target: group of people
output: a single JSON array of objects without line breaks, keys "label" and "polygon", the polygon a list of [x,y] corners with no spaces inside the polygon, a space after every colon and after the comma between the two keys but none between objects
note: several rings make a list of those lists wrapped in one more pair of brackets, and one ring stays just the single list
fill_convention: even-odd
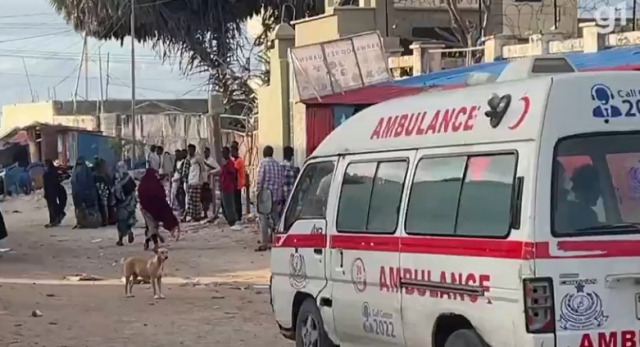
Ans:
[{"label": "group of people", "polygon": [[[171,232],[179,228],[180,221],[186,222],[207,219],[212,221],[218,218],[216,202],[218,180],[222,212],[232,230],[241,230],[240,225],[243,213],[242,202],[242,191],[248,185],[244,160],[239,154],[239,144],[234,140],[230,145],[222,148],[222,160],[220,164],[212,157],[210,149],[205,147],[202,156],[198,153],[195,145],[189,144],[186,150],[176,150],[174,156],[164,151],[163,146],[151,146],[146,169],[138,185],[122,161],[117,163],[113,176],[103,159],[96,158],[90,167],[83,157],[79,157],[70,176],[50,160],[45,161],[46,171],[43,176],[45,197],[49,212],[49,222],[46,227],[58,226],[66,215],[65,211],[67,194],[62,182],[70,177],[76,220],[76,228],[94,228],[117,224],[118,236],[117,245],[122,246],[126,238],[128,243],[134,243],[133,227],[137,223],[136,212],[139,200],[146,227],[145,250],[153,240],[155,246],[164,241],[158,230],[160,225]],[[256,251],[267,251],[271,244],[271,229],[278,221],[300,171],[299,167],[293,164],[293,147],[287,146],[283,150],[284,160],[281,164],[273,157],[274,149],[267,145],[263,151],[263,158],[259,164],[256,185],[258,196],[268,190],[272,201],[272,213],[259,216],[262,240]]]},{"label": "group of people", "polygon": [[173,215],[167,202],[165,192],[160,181],[160,176],[156,170],[148,168],[138,185],[130,173],[126,164],[122,161],[118,162],[112,175],[105,161],[96,157],[91,167],[87,162],[84,157],[78,157],[70,176],[64,169],[58,167],[50,160],[45,161],[47,171],[43,174],[44,194],[49,212],[49,222],[45,227],[59,226],[66,215],[65,211],[67,199],[67,194],[62,182],[71,177],[71,192],[75,210],[76,224],[74,228],[96,228],[109,225],[116,225],[118,233],[117,246],[123,246],[125,240],[132,244],[135,240],[133,229],[137,222],[136,213],[139,198],[143,217],[148,225],[156,226],[150,229],[144,246],[148,249],[149,241],[153,240],[157,248],[159,239],[157,227],[161,224],[169,230],[174,230],[179,224]]},{"label": "group of people", "polygon": [[[132,229],[137,222],[136,215],[137,202],[136,195],[136,183],[129,173],[127,165],[123,162],[119,162],[115,168],[115,174],[111,174],[104,160],[96,157],[91,168],[83,157],[79,157],[76,162],[71,175],[71,187],[76,219],[76,228],[96,228],[109,225],[117,225],[118,233],[118,240],[117,245],[122,246],[125,237],[129,243],[134,243],[134,235]],[[59,225],[64,215],[64,208],[66,204],[66,192],[61,183],[64,179],[60,174],[57,167],[48,161],[44,180],[45,196],[50,213],[50,226]]]},{"label": "group of people", "polygon": [[[242,191],[246,183],[246,171],[244,161],[239,154],[239,145],[235,140],[230,146],[222,147],[222,156],[223,162],[221,166],[212,156],[210,149],[205,147],[202,156],[198,153],[195,145],[189,144],[186,150],[175,150],[175,161],[170,182],[166,177],[163,184],[171,186],[171,204],[175,212],[183,222],[193,222],[208,219],[212,221],[218,218],[216,199],[217,195],[216,178],[219,178],[222,207],[224,217],[233,230],[241,230],[239,223],[242,217]],[[148,165],[152,165],[151,158]],[[211,219],[208,218],[211,211]]]}]

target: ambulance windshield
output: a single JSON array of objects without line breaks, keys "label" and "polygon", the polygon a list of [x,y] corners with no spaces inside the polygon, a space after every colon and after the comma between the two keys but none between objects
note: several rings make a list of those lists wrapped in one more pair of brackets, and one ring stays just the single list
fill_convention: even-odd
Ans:
[{"label": "ambulance windshield", "polygon": [[561,237],[634,233],[640,232],[640,133],[609,134],[572,137],[561,139],[556,146],[553,174],[552,214],[554,235]]}]

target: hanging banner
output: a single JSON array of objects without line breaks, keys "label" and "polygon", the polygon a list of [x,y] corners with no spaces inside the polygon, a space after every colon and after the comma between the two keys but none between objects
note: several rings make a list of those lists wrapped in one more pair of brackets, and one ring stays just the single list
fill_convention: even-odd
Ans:
[{"label": "hanging banner", "polygon": [[291,50],[291,61],[300,100],[316,98],[383,82],[388,82],[392,80],[392,76],[388,69],[387,60],[381,38],[378,32],[370,32],[312,45],[293,48]]}]

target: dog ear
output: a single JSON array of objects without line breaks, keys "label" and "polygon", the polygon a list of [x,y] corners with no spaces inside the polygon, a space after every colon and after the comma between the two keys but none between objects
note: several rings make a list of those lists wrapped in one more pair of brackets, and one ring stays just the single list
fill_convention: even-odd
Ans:
[{"label": "dog ear", "polygon": [[156,254],[157,256],[158,252],[158,249],[154,247],[153,250],[154,254]]}]

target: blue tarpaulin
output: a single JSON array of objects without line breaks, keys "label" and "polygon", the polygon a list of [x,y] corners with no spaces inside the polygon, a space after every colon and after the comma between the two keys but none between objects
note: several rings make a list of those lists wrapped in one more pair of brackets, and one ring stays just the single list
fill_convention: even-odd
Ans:
[{"label": "blue tarpaulin", "polygon": [[[458,84],[464,84],[469,73],[474,72],[481,72],[499,75],[509,62],[506,61],[496,61],[498,62],[484,63],[453,69],[445,70],[399,80],[394,82],[395,85],[410,87],[429,86],[442,86]],[[562,54],[558,54],[558,56],[565,56],[579,70],[602,68],[614,68],[619,66],[640,64],[640,47],[627,47],[625,48],[615,48],[593,53],[585,53],[577,52]]]}]

